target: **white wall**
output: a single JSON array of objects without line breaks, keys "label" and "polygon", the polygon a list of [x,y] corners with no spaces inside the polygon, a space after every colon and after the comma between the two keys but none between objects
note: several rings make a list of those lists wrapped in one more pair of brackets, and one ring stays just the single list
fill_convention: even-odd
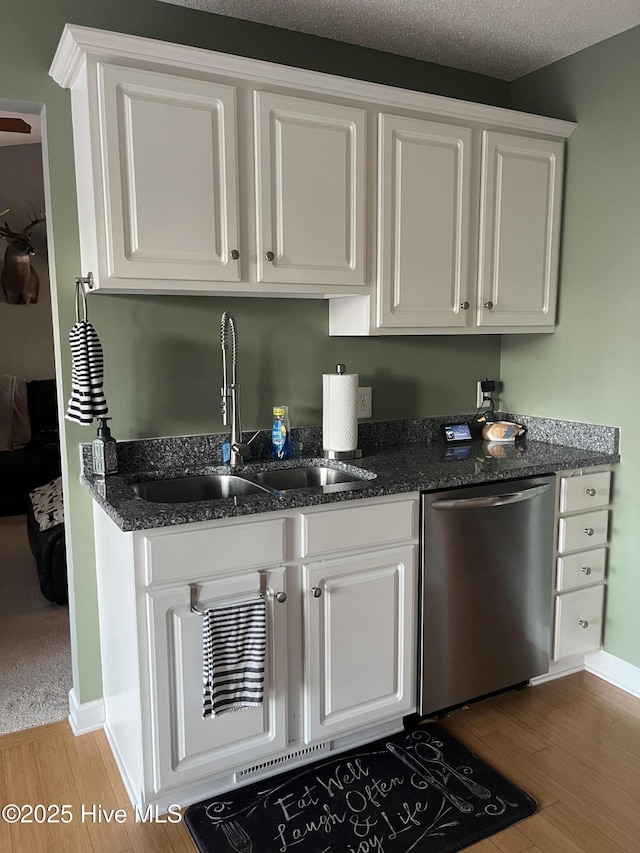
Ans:
[{"label": "white wall", "polygon": [[[40,280],[40,292],[37,304],[19,305],[8,304],[0,289],[0,374],[16,375],[29,380],[55,377],[51,306],[46,244],[46,227],[44,223],[36,226],[32,234],[32,241],[37,253],[31,260]],[[12,231],[21,231],[28,223],[34,207],[38,213],[44,209],[44,192],[41,144],[0,146],[0,212],[11,209],[2,219],[7,221]],[[0,269],[4,267],[5,242],[0,239]]]}]

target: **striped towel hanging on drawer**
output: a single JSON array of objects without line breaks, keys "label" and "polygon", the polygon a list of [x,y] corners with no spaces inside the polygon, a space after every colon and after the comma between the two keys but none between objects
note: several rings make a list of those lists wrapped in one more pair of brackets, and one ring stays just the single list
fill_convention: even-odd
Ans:
[{"label": "striped towel hanging on drawer", "polygon": [[104,360],[102,346],[94,326],[85,320],[80,320],[73,325],[69,334],[69,338],[72,360],[72,389],[65,416],[68,420],[84,425],[92,424],[94,418],[108,416],[108,409],[103,390],[103,376]]},{"label": "striped towel hanging on drawer", "polygon": [[214,717],[226,712],[259,706],[263,700],[266,640],[266,608],[264,598],[204,611],[203,619],[203,671],[204,693],[203,717]]}]

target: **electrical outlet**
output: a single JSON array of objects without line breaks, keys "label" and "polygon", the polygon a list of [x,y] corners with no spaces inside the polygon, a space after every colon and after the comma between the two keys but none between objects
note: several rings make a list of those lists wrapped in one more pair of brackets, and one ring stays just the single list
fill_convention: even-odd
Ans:
[{"label": "electrical outlet", "polygon": [[372,387],[359,387],[357,395],[357,410],[358,418],[372,418]]},{"label": "electrical outlet", "polygon": [[[476,406],[478,410],[489,408],[490,404],[484,397],[491,397],[495,403],[497,396],[497,390],[487,391],[483,391],[482,386],[482,382],[493,381],[486,379],[477,381],[477,391]],[[494,389],[496,385],[494,381]]]}]

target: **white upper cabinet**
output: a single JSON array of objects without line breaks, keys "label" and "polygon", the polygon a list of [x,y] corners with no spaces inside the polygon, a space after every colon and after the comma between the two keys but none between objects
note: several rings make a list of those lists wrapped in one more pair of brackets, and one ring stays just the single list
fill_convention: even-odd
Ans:
[{"label": "white upper cabinet", "polygon": [[466,325],[469,306],[468,268],[472,133],[471,129],[392,115],[379,116],[378,178],[379,182],[377,325],[382,328],[403,328],[436,326],[457,327]]},{"label": "white upper cabinet", "polygon": [[256,91],[254,97],[255,133],[258,282],[324,284],[358,288],[365,284],[365,162],[366,112],[333,104]]},{"label": "white upper cabinet", "polygon": [[66,25],[49,73],[58,84],[71,90],[82,269],[83,276],[93,273],[94,288],[115,292],[283,296],[330,298],[329,331],[332,335],[443,334],[540,332],[554,330],[559,248],[564,139],[574,130],[574,123],[160,41]]},{"label": "white upper cabinet", "polygon": [[332,302],[330,309],[330,333],[340,335],[447,333],[552,332],[555,327],[562,198],[564,141],[433,123],[427,120],[381,115],[379,125],[378,275],[373,298],[354,298]]},{"label": "white upper cabinet", "polygon": [[236,96],[234,87],[117,66],[99,65],[97,71],[97,92],[100,105],[98,135],[93,141],[103,155],[94,159],[96,168],[103,167],[93,186],[104,191],[104,199],[96,199],[95,210],[86,214],[97,221],[99,286],[113,289],[132,280],[140,281],[136,288],[157,290],[159,281],[184,282],[238,281],[240,264],[230,254],[238,246],[238,199],[236,145]]},{"label": "white upper cabinet", "polygon": [[482,178],[480,220],[479,285],[478,324],[487,327],[554,327],[555,321],[561,211],[561,198],[564,146],[562,142],[526,138],[508,134],[484,131],[482,147]]}]

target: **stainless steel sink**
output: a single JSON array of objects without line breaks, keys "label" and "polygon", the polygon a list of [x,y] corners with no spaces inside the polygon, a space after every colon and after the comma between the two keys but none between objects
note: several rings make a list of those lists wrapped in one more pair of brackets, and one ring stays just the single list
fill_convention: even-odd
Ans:
[{"label": "stainless steel sink", "polygon": [[325,493],[362,488],[375,476],[365,472],[360,475],[329,466],[314,464],[287,468],[276,468],[243,474],[212,474],[137,482],[131,486],[135,494],[146,501],[157,503],[182,503],[258,495],[270,495],[277,498],[279,493],[291,490],[315,488]]},{"label": "stainless steel sink", "polygon": [[248,475],[254,480],[260,484],[279,491],[316,487],[340,486],[347,483],[349,488],[358,483],[364,484],[369,478],[331,467],[313,465],[288,468],[273,469]]},{"label": "stainless steel sink", "polygon": [[238,496],[246,496],[256,494],[270,494],[269,490],[259,484],[238,476],[223,474],[212,474],[161,480],[157,480],[134,483],[132,487],[136,495],[149,502],[166,503],[178,503],[220,499]]}]

